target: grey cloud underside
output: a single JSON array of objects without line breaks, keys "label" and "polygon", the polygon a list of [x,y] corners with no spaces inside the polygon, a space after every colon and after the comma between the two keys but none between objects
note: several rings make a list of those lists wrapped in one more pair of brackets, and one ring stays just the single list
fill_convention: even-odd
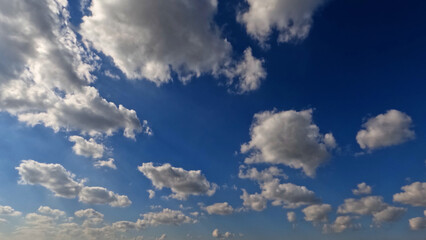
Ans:
[{"label": "grey cloud underside", "polygon": [[91,187],[85,186],[83,181],[77,182],[75,179],[75,175],[66,170],[61,164],[50,164],[37,162],[33,160],[23,160],[20,165],[16,168],[21,178],[19,184],[40,185],[48,189],[53,192],[55,196],[67,198],[74,198],[78,197],[80,202],[91,204],[108,204],[114,207],[125,207],[130,205],[131,203],[127,196],[117,194],[102,187]]}]

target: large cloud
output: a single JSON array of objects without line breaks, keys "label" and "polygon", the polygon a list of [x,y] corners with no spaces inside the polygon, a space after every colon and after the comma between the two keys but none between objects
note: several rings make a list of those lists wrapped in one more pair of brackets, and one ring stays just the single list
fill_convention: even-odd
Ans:
[{"label": "large cloud", "polygon": [[250,130],[251,140],[241,146],[241,152],[246,153],[251,151],[251,155],[244,160],[246,164],[259,163],[282,164],[293,168],[302,169],[308,176],[313,177],[318,166],[325,162],[330,156],[329,150],[337,146],[333,134],[329,133],[324,135],[320,134],[318,126],[312,122],[312,109],[297,112],[292,110],[282,112],[270,111],[261,112],[254,115],[254,121]]},{"label": "large cloud", "polygon": [[19,182],[22,184],[40,185],[50,190],[57,196],[67,198],[74,198],[78,196],[81,202],[92,204],[108,204],[114,207],[122,207],[129,206],[131,202],[126,195],[119,195],[101,187],[85,187],[83,181],[77,182],[75,179],[75,175],[68,171],[60,164],[50,164],[37,162],[33,160],[23,160],[20,165],[16,168],[21,178]]},{"label": "large cloud", "polygon": [[409,224],[411,229],[413,230],[417,230],[426,229],[426,211],[425,209],[424,214],[425,217],[418,217],[409,219]]},{"label": "large cloud", "polygon": [[371,150],[388,146],[397,145],[412,139],[415,137],[415,133],[412,129],[412,121],[411,117],[404,113],[397,110],[389,110],[384,114],[380,114],[375,117],[368,119],[369,120],[362,125],[364,129],[360,130],[357,134],[356,139],[361,148]]},{"label": "large cloud", "polygon": [[192,170],[188,171],[181,168],[174,167],[169,164],[164,164],[160,166],[155,167],[152,162],[144,163],[138,167],[139,171],[143,173],[147,178],[151,180],[154,187],[158,189],[162,189],[163,187],[170,188],[173,193],[171,197],[182,200],[186,199],[190,195],[206,195],[210,196],[214,194],[217,187],[215,183],[211,184],[205,177],[199,169],[198,171]]},{"label": "large cloud", "polygon": [[173,72],[177,74],[180,81],[186,82],[205,73],[214,75],[223,74],[232,80],[235,76],[239,79],[236,85],[237,91],[241,93],[257,89],[260,84],[260,80],[266,77],[261,61],[253,58],[250,48],[245,51],[244,58],[240,63],[231,59],[232,49],[231,44],[226,40],[221,38],[221,33],[213,19],[216,13],[218,4],[216,0],[181,0],[170,2],[151,0],[127,0],[103,1],[93,0],[89,9],[91,14],[83,17],[80,32],[86,41],[96,49],[111,57],[117,67],[130,79],[147,79],[159,85],[171,81]]},{"label": "large cloud", "polygon": [[247,33],[262,44],[266,42],[274,30],[278,30],[278,42],[287,42],[295,40],[303,40],[308,36],[312,23],[312,18],[317,8],[323,4],[326,0],[246,0],[249,7],[247,11],[241,11],[238,13],[237,20],[245,26]]},{"label": "large cloud", "polygon": [[411,205],[414,206],[421,206],[426,207],[426,182],[414,182],[414,183],[402,187],[403,192],[399,193],[393,195],[393,201]]},{"label": "large cloud", "polygon": [[0,65],[0,111],[5,111],[18,117],[19,121],[24,122],[31,126],[39,124],[52,128],[56,131],[63,130],[77,131],[90,134],[105,134],[109,135],[123,128],[125,137],[134,138],[136,133],[141,132],[143,127],[134,111],[108,101],[100,96],[98,90],[90,86],[96,79],[91,72],[96,68],[98,57],[80,44],[69,20],[70,15],[67,9],[67,1],[46,0],[38,1],[22,1],[18,3],[7,1],[0,1],[0,51],[4,60]]}]

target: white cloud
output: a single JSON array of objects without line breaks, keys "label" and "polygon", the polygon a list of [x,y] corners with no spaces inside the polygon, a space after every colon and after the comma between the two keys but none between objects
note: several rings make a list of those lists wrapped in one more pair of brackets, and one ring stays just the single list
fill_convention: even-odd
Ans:
[{"label": "white cloud", "polygon": [[248,168],[244,165],[240,165],[239,170],[239,178],[244,179],[249,179],[254,180],[260,182],[270,181],[274,179],[274,177],[282,177],[286,179],[289,177],[283,173],[282,170],[274,166],[265,169],[261,171],[260,171],[256,168]]},{"label": "white cloud", "polygon": [[354,195],[361,195],[365,194],[367,195],[372,193],[372,190],[371,186],[368,185],[364,182],[357,184],[357,189],[353,189],[352,191]]},{"label": "white cloud", "polygon": [[333,135],[330,133],[324,135],[320,134],[318,126],[312,122],[312,109],[297,112],[292,110],[282,112],[270,111],[261,112],[254,115],[254,120],[250,130],[251,140],[241,146],[241,152],[246,153],[251,152],[251,155],[244,160],[246,164],[260,163],[283,164],[292,168],[301,169],[310,177],[314,177],[317,167],[326,161],[331,155],[329,150],[337,146],[336,145]]},{"label": "white cloud", "polygon": [[113,169],[117,169],[117,168],[114,162],[115,160],[112,158],[107,159],[109,160],[103,160],[105,161],[99,160],[94,163],[94,165],[96,168],[100,168],[105,167]]},{"label": "white cloud", "polygon": [[425,217],[418,217],[409,219],[409,224],[411,229],[413,230],[417,230],[426,229],[426,209],[424,212]]},{"label": "white cloud", "polygon": [[19,184],[40,185],[48,189],[53,192],[55,196],[67,198],[74,198],[78,196],[80,202],[92,204],[108,204],[114,207],[122,207],[129,206],[131,202],[126,195],[119,195],[102,187],[85,187],[83,181],[77,182],[75,179],[75,175],[66,170],[61,164],[50,164],[37,162],[33,160],[23,160],[20,165],[16,168],[21,178]]},{"label": "white cloud", "polygon": [[332,209],[331,205],[327,204],[316,204],[307,207],[302,210],[302,211],[305,215],[304,219],[307,221],[314,222],[312,223],[328,222],[328,216]]},{"label": "white cloud", "polygon": [[98,212],[93,209],[89,208],[90,209],[85,209],[79,210],[74,213],[75,216],[79,218],[85,218],[85,219],[82,225],[86,227],[92,226],[96,226],[102,223],[103,223],[104,217],[104,216],[102,213]]},{"label": "white cloud", "polygon": [[216,238],[225,239],[229,238],[233,236],[233,234],[229,232],[222,233],[218,230],[220,229],[214,229],[212,233],[212,237]]},{"label": "white cloud", "polygon": [[353,220],[359,218],[355,216],[338,216],[333,224],[324,224],[323,228],[323,232],[326,233],[340,233],[346,230],[351,229],[357,229],[361,228],[361,224],[358,223],[358,224],[353,223]]},{"label": "white cloud", "polygon": [[149,195],[149,199],[153,199],[154,198],[156,193],[155,192],[154,190],[150,189],[148,190],[147,191]]},{"label": "white cloud", "polygon": [[414,183],[402,187],[403,192],[399,193],[393,195],[393,201],[411,205],[414,206],[421,206],[425,207],[426,205],[426,182],[414,182]]},{"label": "white cloud", "polygon": [[57,218],[60,217],[64,217],[66,215],[65,212],[58,209],[53,209],[47,206],[41,206],[38,208],[38,212],[42,214],[53,216]]},{"label": "white cloud", "polygon": [[405,214],[406,210],[405,208],[389,206],[382,210],[383,211],[373,213],[373,219],[376,223],[387,222],[393,222],[398,220]]},{"label": "white cloud", "polygon": [[361,148],[364,149],[372,150],[384,147],[401,144],[409,140],[414,139],[415,135],[415,131],[411,130],[412,126],[412,121],[411,117],[404,113],[397,110],[389,110],[384,114],[380,114],[377,116],[369,119],[362,125],[364,129],[361,129],[357,134],[356,139]]},{"label": "white cloud", "polygon": [[205,207],[205,209],[211,216],[211,214],[226,215],[232,214],[234,210],[232,206],[227,202],[222,202],[224,203],[216,203],[212,205]]},{"label": "white cloud", "polygon": [[260,211],[264,210],[267,206],[267,201],[262,195],[257,193],[253,194],[248,194],[246,190],[244,189],[242,189],[243,193],[244,194],[239,197],[243,200],[243,204],[246,208],[247,207],[256,211]]},{"label": "white cloud", "polygon": [[296,218],[296,213],[294,212],[287,212],[287,219],[290,223],[294,223],[297,219]]},{"label": "white cloud", "polygon": [[173,193],[171,196],[173,198],[184,200],[190,195],[206,195],[210,196],[214,194],[217,188],[216,184],[211,184],[205,177],[200,170],[192,170],[188,171],[181,168],[172,167],[170,164],[164,164],[157,167],[153,166],[153,162],[145,163],[138,167],[138,170],[143,173],[146,177],[152,181],[152,183],[156,189],[162,189],[163,187],[170,188]]},{"label": "white cloud", "polygon": [[10,4],[6,1],[1,3],[1,9],[5,10],[0,13],[0,51],[3,55],[6,65],[0,63],[0,111],[4,111],[17,116],[18,120],[32,126],[40,124],[55,130],[78,131],[84,134],[105,134],[110,135],[123,128],[125,137],[134,138],[136,133],[141,132],[144,126],[140,122],[135,111],[128,109],[121,105],[117,105],[101,97],[96,89],[90,86],[96,79],[91,73],[97,66],[98,57],[80,44],[69,22],[70,15],[67,9],[67,1],[47,0],[42,0],[35,3],[26,1],[19,4]]},{"label": "white cloud", "polygon": [[237,16],[237,20],[244,25],[248,34],[252,37],[257,40],[263,45],[268,39],[275,29],[279,33],[278,38],[278,42],[288,42],[296,40],[304,40],[308,35],[312,25],[312,19],[315,12],[326,0],[246,0],[249,6],[248,11],[240,11]]},{"label": "white cloud", "polygon": [[72,148],[75,153],[75,154],[87,157],[91,157],[96,159],[98,158],[102,158],[104,153],[105,147],[103,144],[100,144],[95,141],[95,139],[91,138],[88,140],[84,139],[83,137],[74,135],[69,137],[69,141],[75,143],[73,147]]},{"label": "white cloud", "polygon": [[20,216],[22,213],[19,211],[17,211],[10,206],[4,206],[0,205],[0,215],[7,216]]},{"label": "white cloud", "polygon": [[197,221],[187,216],[180,211],[176,210],[173,210],[166,208],[159,212],[152,212],[146,213],[142,215],[142,219],[139,219],[136,224],[141,227],[143,228],[148,226],[169,225],[180,225],[186,223],[194,223]]}]

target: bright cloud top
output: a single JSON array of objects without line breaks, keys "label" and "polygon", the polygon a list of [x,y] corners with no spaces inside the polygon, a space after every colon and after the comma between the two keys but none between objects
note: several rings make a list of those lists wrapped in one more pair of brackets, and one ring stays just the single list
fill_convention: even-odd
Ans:
[{"label": "bright cloud top", "polygon": [[324,135],[320,134],[319,127],[312,122],[312,109],[297,112],[293,110],[277,112],[275,111],[267,111],[258,113],[254,115],[253,123],[250,130],[251,140],[241,146],[241,152],[246,153],[251,152],[251,155],[245,159],[245,163],[249,164],[258,163],[283,164],[292,168],[301,169],[310,177],[314,177],[317,168],[329,158],[331,154],[329,150],[336,147],[336,143],[332,134],[328,133]]}]

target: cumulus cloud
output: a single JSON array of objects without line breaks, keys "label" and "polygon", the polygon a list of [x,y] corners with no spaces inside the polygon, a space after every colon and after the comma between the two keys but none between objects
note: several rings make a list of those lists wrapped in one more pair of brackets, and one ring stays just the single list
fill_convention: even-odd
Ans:
[{"label": "cumulus cloud", "polygon": [[418,217],[409,219],[409,225],[412,230],[417,230],[426,229],[426,209],[424,212],[425,217]]},{"label": "cumulus cloud", "polygon": [[324,224],[323,228],[323,232],[326,233],[340,233],[346,230],[351,229],[357,229],[361,228],[361,224],[357,223],[353,223],[353,220],[359,218],[355,216],[338,216],[333,224]]},{"label": "cumulus cloud", "polygon": [[238,12],[237,19],[240,23],[244,25],[248,34],[262,44],[266,42],[275,29],[278,33],[278,42],[287,42],[305,39],[308,35],[312,25],[314,12],[326,1],[324,0],[246,0],[249,9]]},{"label": "cumulus cloud", "polygon": [[399,193],[393,195],[393,201],[411,205],[414,206],[421,206],[425,207],[426,205],[426,182],[414,182],[414,183],[402,187],[403,192]]},{"label": "cumulus cloud", "polygon": [[327,204],[316,204],[307,207],[302,210],[302,211],[305,215],[304,219],[307,221],[315,223],[326,222],[328,222],[328,216],[332,209],[331,205]]},{"label": "cumulus cloud", "polygon": [[338,209],[338,213],[343,214],[347,214],[352,213],[362,215],[373,215],[373,221],[378,224],[385,222],[393,222],[398,220],[405,214],[406,210],[405,208],[391,206],[383,201],[383,197],[379,196],[369,196],[359,199],[355,199],[351,198],[349,199],[345,199],[344,204],[340,205]]},{"label": "cumulus cloud", "polygon": [[361,129],[357,134],[356,139],[358,143],[362,149],[372,150],[384,147],[401,144],[409,140],[414,139],[415,133],[412,129],[412,121],[411,117],[404,113],[397,110],[392,109],[383,114],[379,114],[379,115],[369,119],[362,125],[364,129]]},{"label": "cumulus cloud", "polygon": [[257,193],[253,194],[248,194],[246,190],[244,189],[242,189],[243,193],[244,194],[239,197],[243,200],[243,204],[246,208],[247,207],[256,211],[260,211],[264,210],[267,206],[267,201],[262,195]]},{"label": "cumulus cloud", "polygon": [[99,160],[95,162],[94,161],[94,165],[96,168],[100,168],[105,167],[113,169],[117,169],[117,168],[114,162],[115,160],[112,158],[107,159],[109,160]]},{"label": "cumulus cloud", "polygon": [[296,218],[296,213],[294,212],[287,212],[287,219],[290,223],[294,223],[297,219]]},{"label": "cumulus cloud", "polygon": [[372,189],[371,186],[368,185],[364,182],[361,183],[357,185],[357,189],[353,189],[352,191],[354,195],[361,195],[365,194],[367,195],[372,193]]},{"label": "cumulus cloud", "polygon": [[85,209],[79,210],[74,213],[75,216],[79,218],[84,218],[83,226],[95,226],[101,224],[103,221],[104,215],[101,213],[93,209],[89,208],[90,209]]},{"label": "cumulus cloud", "polygon": [[75,153],[75,154],[87,157],[91,157],[96,159],[98,158],[102,158],[104,153],[105,147],[103,144],[100,144],[95,141],[95,139],[91,138],[88,140],[84,139],[83,137],[74,135],[69,137],[69,141],[75,143],[73,147],[72,148]]},{"label": "cumulus cloud", "polygon": [[10,206],[4,206],[0,205],[0,215],[7,216],[20,216],[22,213],[19,211],[17,211]]},{"label": "cumulus cloud", "polygon": [[124,195],[119,195],[101,187],[85,187],[83,181],[77,182],[75,179],[75,175],[68,171],[60,164],[50,164],[37,162],[33,160],[23,160],[20,165],[16,168],[21,178],[20,179],[19,184],[40,185],[48,189],[53,192],[55,196],[67,198],[74,198],[78,196],[80,202],[92,204],[108,204],[114,207],[124,207],[130,205],[131,201]]},{"label": "cumulus cloud", "polygon": [[229,238],[233,236],[233,234],[229,232],[222,233],[218,230],[220,229],[214,229],[212,233],[212,237],[216,238],[225,239]]},{"label": "cumulus cloud", "polygon": [[216,203],[209,206],[205,207],[205,209],[209,214],[226,215],[232,214],[234,210],[232,206],[227,202],[222,202],[224,203]]},{"label": "cumulus cloud", "polygon": [[275,111],[267,111],[258,113],[254,115],[254,120],[250,130],[251,140],[241,146],[241,152],[246,153],[251,152],[251,155],[244,160],[246,164],[260,163],[283,164],[292,168],[301,169],[310,177],[314,177],[316,169],[330,157],[330,149],[336,147],[336,143],[332,134],[328,133],[324,135],[320,134],[319,127],[312,122],[312,109],[297,112],[293,110],[277,112]]},{"label": "cumulus cloud", "polygon": [[173,210],[166,208],[159,212],[152,212],[146,213],[141,215],[143,219],[139,219],[137,222],[138,226],[139,226],[143,228],[148,226],[169,225],[180,225],[186,223],[194,223],[197,221],[186,215],[185,214],[178,210]]},{"label": "cumulus cloud", "polygon": [[65,212],[58,209],[53,209],[47,206],[41,206],[38,208],[38,212],[42,214],[49,215],[57,218],[62,217],[64,217],[66,215]]},{"label": "cumulus cloud", "polygon": [[156,193],[155,192],[154,190],[150,189],[148,190],[147,191],[149,195],[149,199],[153,199],[154,198]]},{"label": "cumulus cloud", "polygon": [[0,111],[4,111],[16,116],[18,120],[32,126],[41,124],[54,130],[79,131],[83,134],[95,135],[100,134],[110,135],[123,128],[125,137],[134,138],[136,134],[142,131],[144,127],[140,122],[135,111],[108,101],[100,96],[98,90],[90,85],[96,78],[91,73],[97,66],[98,57],[82,45],[79,41],[69,22],[70,15],[67,9],[67,1],[49,0],[43,0],[35,2],[25,1],[19,4],[15,4],[5,1],[1,2],[0,23],[0,50],[7,65],[0,63]]},{"label": "cumulus cloud", "polygon": [[265,169],[261,171],[260,171],[256,168],[249,168],[243,165],[240,165],[239,170],[239,178],[244,179],[249,179],[254,180],[259,182],[263,182],[270,181],[274,179],[274,177],[282,177],[286,179],[289,177],[285,174],[284,174],[282,170],[274,166]]},{"label": "cumulus cloud", "polygon": [[171,197],[181,200],[185,200],[190,195],[206,195],[210,196],[214,194],[218,185],[209,182],[201,172],[200,170],[192,170],[188,171],[181,168],[174,167],[169,164],[164,164],[160,166],[155,167],[152,162],[144,163],[138,167],[138,170],[143,173],[146,177],[152,181],[152,183],[156,189],[161,189],[165,187],[170,188],[173,193]]}]

